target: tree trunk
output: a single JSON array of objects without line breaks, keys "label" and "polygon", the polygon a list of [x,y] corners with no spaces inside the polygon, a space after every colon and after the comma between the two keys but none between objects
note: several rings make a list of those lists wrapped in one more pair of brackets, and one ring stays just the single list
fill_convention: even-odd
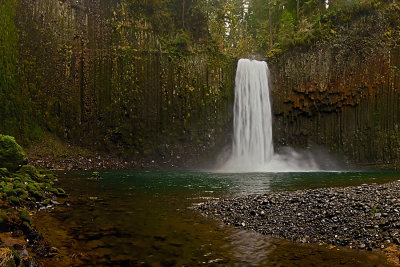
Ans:
[{"label": "tree trunk", "polygon": [[273,35],[272,37],[273,32],[272,21],[271,3],[270,2],[268,11],[269,19],[269,31],[270,39],[269,37],[270,41],[270,48],[272,48],[273,44]]},{"label": "tree trunk", "polygon": [[185,0],[182,0],[182,29],[184,30],[185,25],[184,20],[185,6]]}]

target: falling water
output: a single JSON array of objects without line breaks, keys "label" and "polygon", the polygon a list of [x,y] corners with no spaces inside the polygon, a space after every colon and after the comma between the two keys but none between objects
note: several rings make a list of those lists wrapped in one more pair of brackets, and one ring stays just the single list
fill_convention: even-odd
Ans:
[{"label": "falling water", "polygon": [[234,125],[233,158],[244,160],[248,163],[256,163],[261,164],[269,162],[273,156],[272,131],[272,123],[270,102],[269,98],[268,69],[266,62],[260,61],[251,61],[247,59],[241,59],[238,64],[235,82]]},{"label": "falling water", "polygon": [[306,155],[301,155],[288,148],[286,154],[275,154],[273,145],[272,134],[272,120],[271,107],[269,93],[269,70],[266,62],[246,59],[240,59],[238,65],[236,73],[235,84],[234,117],[234,132],[231,157],[220,170],[231,172],[244,172],[261,171],[265,172],[302,171],[316,170],[318,168],[315,162],[309,157],[305,159]]}]

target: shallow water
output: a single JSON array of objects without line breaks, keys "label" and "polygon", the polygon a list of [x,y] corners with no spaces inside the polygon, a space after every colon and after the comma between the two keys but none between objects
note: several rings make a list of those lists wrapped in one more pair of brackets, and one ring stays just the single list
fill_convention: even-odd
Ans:
[{"label": "shallow water", "polygon": [[60,175],[60,184],[70,195],[70,206],[39,212],[34,218],[36,225],[50,243],[60,249],[60,256],[46,261],[46,266],[69,266],[73,265],[96,266],[189,266],[218,264],[234,266],[364,266],[385,265],[385,260],[382,255],[375,253],[315,244],[304,245],[226,226],[217,221],[202,216],[195,210],[191,209],[195,204],[208,200],[250,194],[262,194],[270,192],[326,187],[358,185],[365,183],[383,183],[399,179],[399,172],[353,172],[291,173],[243,173],[237,174],[175,171],[114,171],[100,173],[102,180],[92,180],[90,172],[72,172]]}]

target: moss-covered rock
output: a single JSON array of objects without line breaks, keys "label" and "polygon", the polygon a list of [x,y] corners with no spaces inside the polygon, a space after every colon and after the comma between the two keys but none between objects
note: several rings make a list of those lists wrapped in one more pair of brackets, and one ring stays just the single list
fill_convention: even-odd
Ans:
[{"label": "moss-covered rock", "polygon": [[5,168],[10,171],[15,171],[22,167],[27,161],[27,156],[21,146],[16,142],[14,137],[9,136],[0,134],[0,168]]},{"label": "moss-covered rock", "polygon": [[39,173],[44,177],[46,181],[53,181],[57,178],[56,177],[50,170],[43,169],[39,169]]},{"label": "moss-covered rock", "polygon": [[25,193],[20,195],[19,196],[19,197],[21,204],[29,204],[29,200],[30,201],[28,196],[27,193]]},{"label": "moss-covered rock", "polygon": [[11,196],[7,198],[9,199],[8,200],[11,204],[15,206],[19,206],[21,203],[19,198],[15,196]]},{"label": "moss-covered rock", "polygon": [[61,188],[57,188],[57,191],[56,196],[62,197],[66,197],[67,195],[65,191]]},{"label": "moss-covered rock", "polygon": [[8,172],[7,168],[2,168],[4,167],[0,168],[0,178],[7,177],[9,174],[9,170]]},{"label": "moss-covered rock", "polygon": [[31,224],[31,218],[28,212],[29,211],[23,210],[22,209],[19,213],[19,217],[23,222],[27,222],[27,223]]},{"label": "moss-covered rock", "polygon": [[[26,209],[32,209],[43,207],[43,203],[50,204],[51,200],[54,196],[67,196],[64,190],[53,186],[55,177],[51,172],[44,170],[37,170],[34,166],[24,165],[26,156],[21,147],[15,143],[14,138],[0,135],[0,170],[0,232],[10,231],[11,230],[20,229],[27,235],[32,231],[33,227],[31,224],[31,217]],[[19,265],[19,259],[14,257],[13,262]],[[14,163],[14,166],[9,165],[10,161]],[[0,266],[5,266],[1,264],[1,254],[0,257]],[[6,161],[7,158],[13,159]]]},{"label": "moss-covered rock", "polygon": [[4,186],[2,190],[6,195],[10,197],[11,196],[15,196],[16,194],[15,190],[13,188],[8,185],[6,186]]},{"label": "moss-covered rock", "polygon": [[30,178],[35,181],[39,181],[43,180],[44,177],[40,173],[34,166],[28,165],[24,165],[15,173],[18,175],[23,178]]},{"label": "moss-covered rock", "polygon": [[38,201],[42,200],[43,198],[43,193],[40,191],[34,188],[31,188],[29,191],[29,195],[36,199]]}]

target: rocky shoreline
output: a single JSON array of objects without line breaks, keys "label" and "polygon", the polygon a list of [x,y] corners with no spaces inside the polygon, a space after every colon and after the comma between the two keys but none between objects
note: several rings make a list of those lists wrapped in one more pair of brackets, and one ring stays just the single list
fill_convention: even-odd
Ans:
[{"label": "rocky shoreline", "polygon": [[[53,257],[58,254],[58,249],[50,245],[32,223],[31,215],[37,211],[43,209],[48,209],[61,204],[59,198],[67,198],[66,192],[61,188],[56,187],[57,179],[53,173],[47,170],[41,169],[37,169],[31,165],[27,165],[28,160],[26,154],[22,148],[18,145],[13,137],[0,134],[0,266],[40,266],[38,259]],[[67,206],[67,201],[63,203]]]},{"label": "rocky shoreline", "polygon": [[[191,147],[185,147],[179,144],[173,146],[169,146],[170,149],[169,153],[161,153],[149,155],[144,155],[136,152],[128,157],[123,157],[116,151],[102,151],[69,143],[51,134],[47,134],[43,140],[24,148],[24,150],[28,156],[29,160],[29,164],[39,168],[49,169],[57,171],[86,170],[98,171],[101,170],[158,170],[184,169],[193,168],[193,166],[200,167],[208,166],[209,160],[209,156],[200,156],[200,153],[185,153]],[[204,146],[202,152],[206,152]]]},{"label": "rocky shoreline", "polygon": [[328,188],[274,193],[262,195],[253,195],[198,204],[197,209],[203,214],[223,221],[224,223],[249,230],[253,230],[264,234],[287,239],[303,243],[320,243],[368,250],[383,249],[395,246],[398,250],[400,243],[400,180],[380,185],[374,184],[340,188]]},{"label": "rocky shoreline", "polygon": [[[36,167],[58,171],[85,170],[133,170],[131,169],[142,170],[155,169],[157,170],[182,168],[184,160],[180,159],[158,160],[160,159],[149,160],[138,158],[137,159],[125,160],[121,159],[114,155],[108,154],[110,155],[98,153],[90,150],[89,155],[44,155],[39,152],[33,152],[28,149],[27,153],[29,157],[29,164],[30,164]],[[187,161],[186,164],[190,164]]]}]

